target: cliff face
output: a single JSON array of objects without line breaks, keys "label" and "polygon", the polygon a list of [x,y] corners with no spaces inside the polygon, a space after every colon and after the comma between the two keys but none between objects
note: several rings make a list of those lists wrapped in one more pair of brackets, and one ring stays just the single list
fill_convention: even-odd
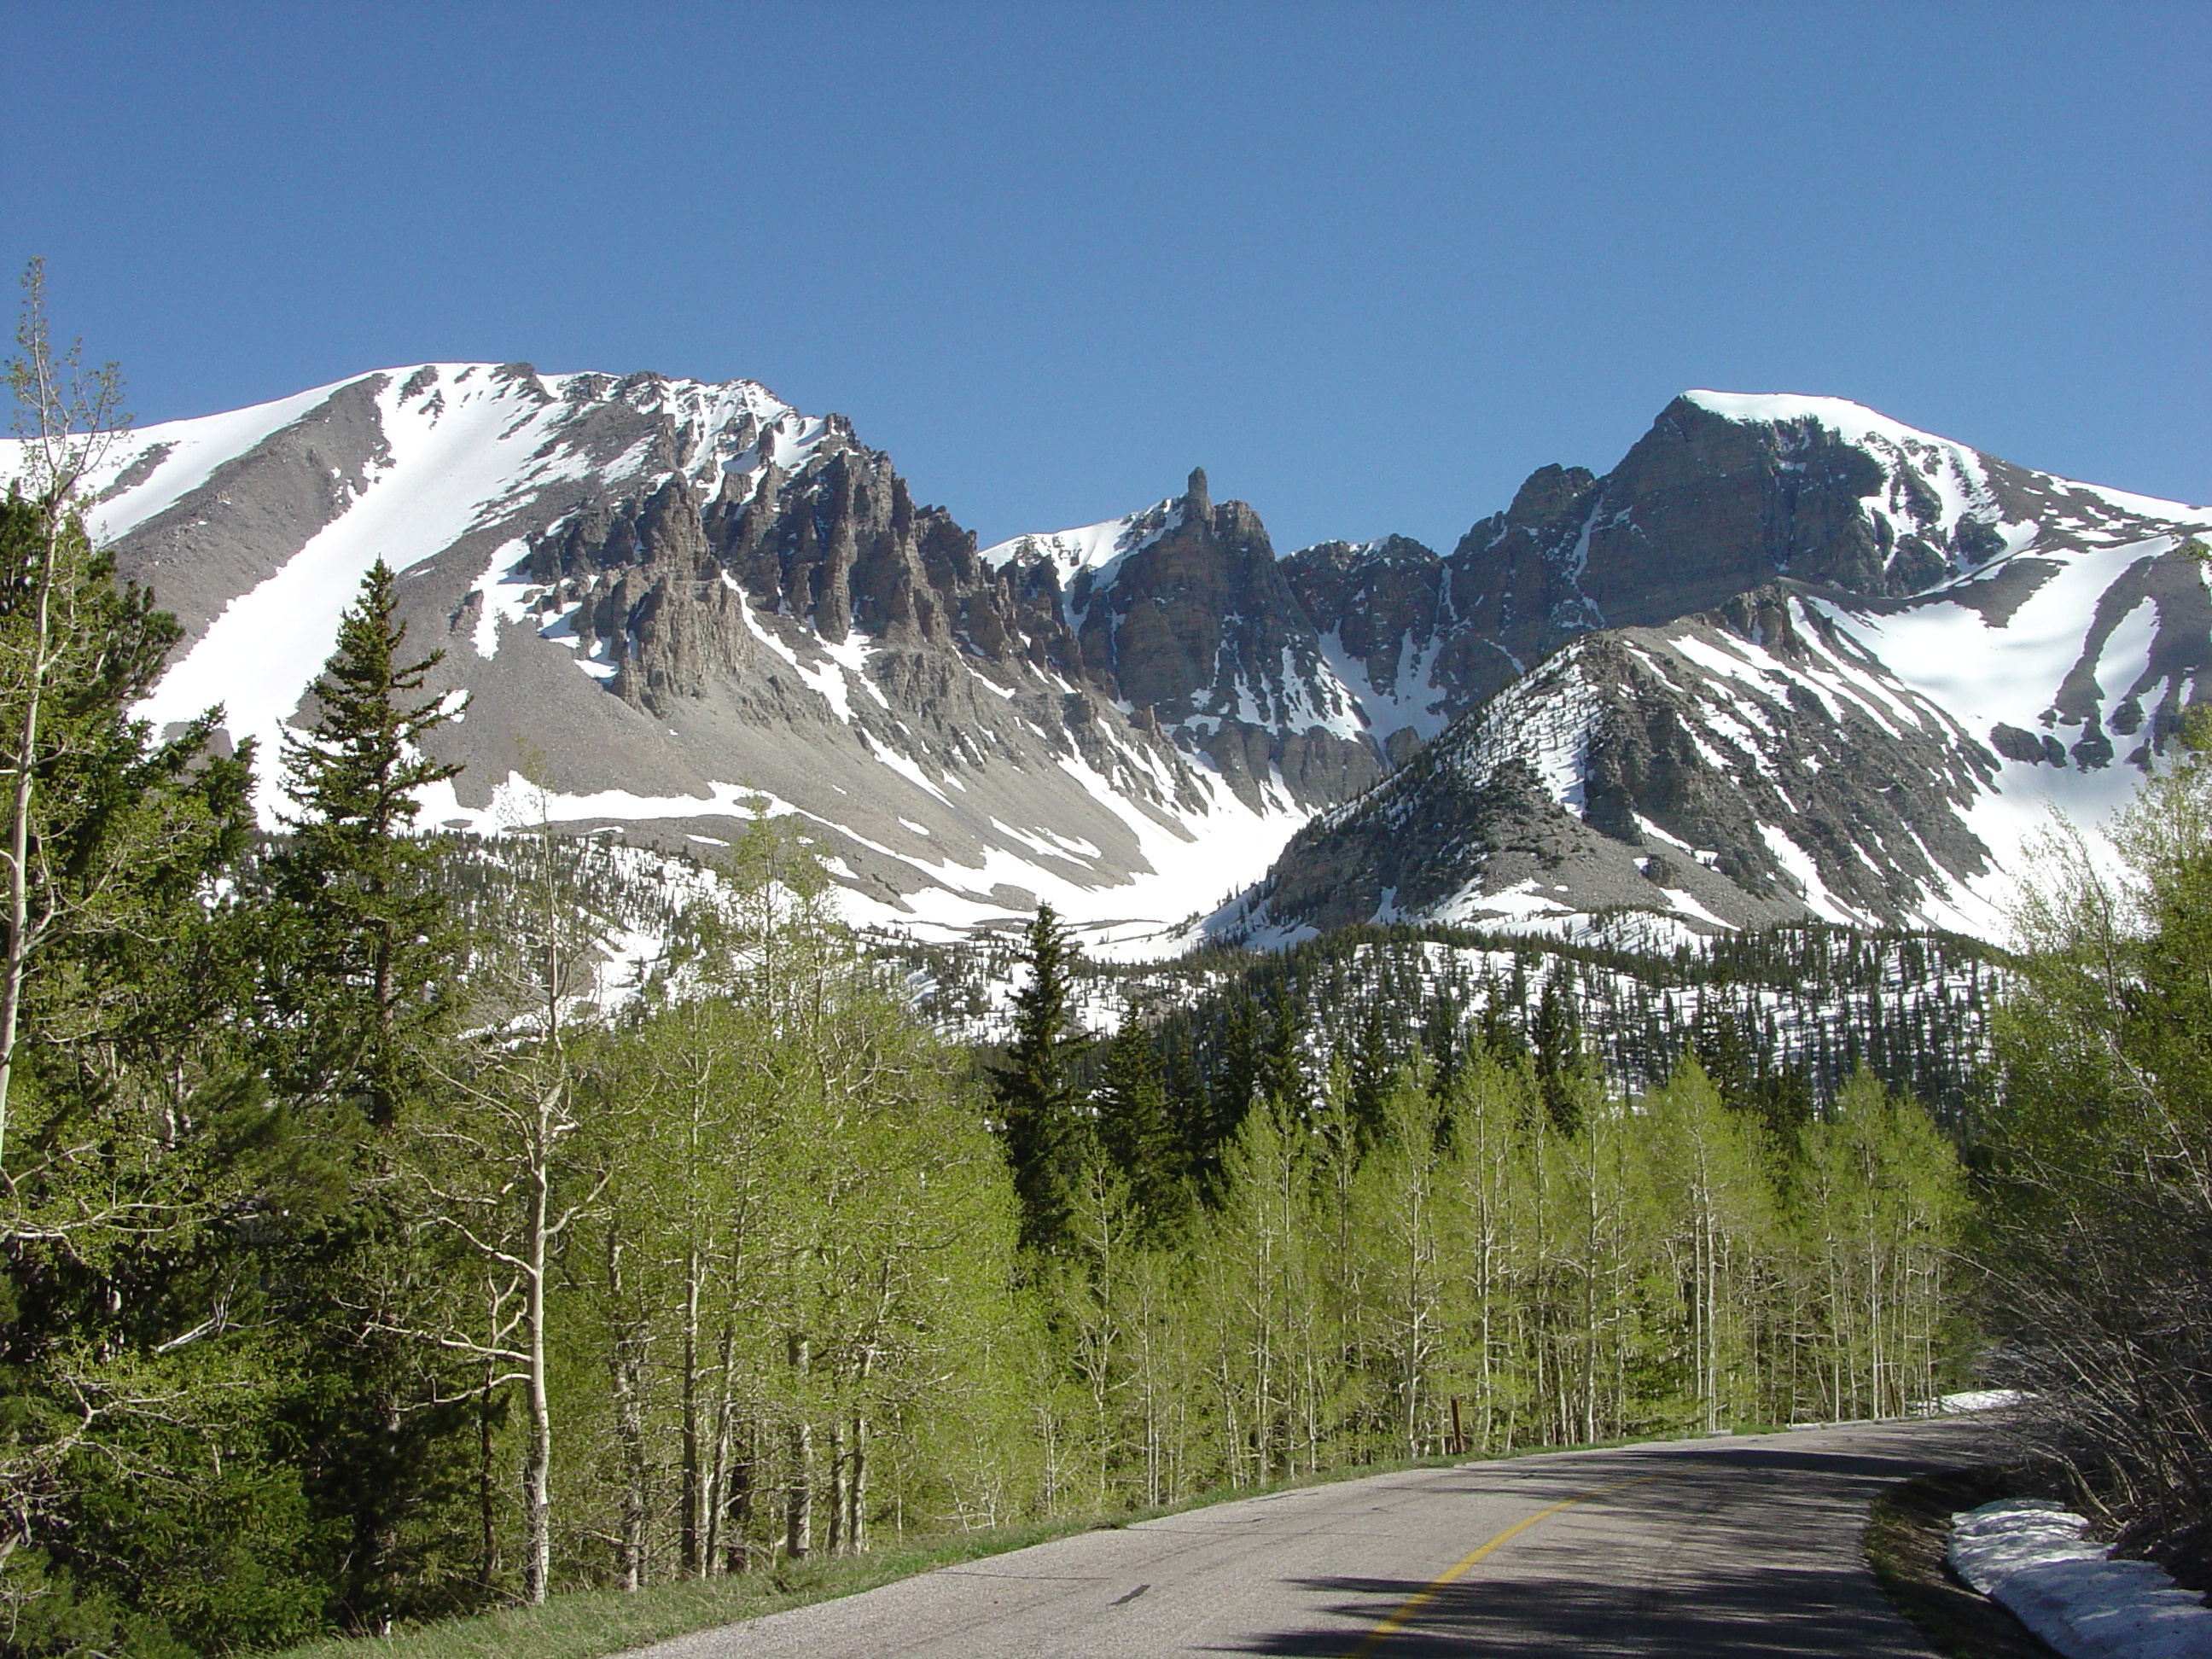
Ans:
[{"label": "cliff face", "polygon": [[1103,567],[1085,567],[1075,574],[1065,599],[1085,672],[1143,724],[1167,732],[1250,799],[1271,777],[1303,808],[1344,799],[1380,775],[1379,754],[1336,682],[1313,627],[1256,514],[1243,501],[1212,502],[1204,471],[1193,471],[1185,494],[1143,514],[1127,548]]}]

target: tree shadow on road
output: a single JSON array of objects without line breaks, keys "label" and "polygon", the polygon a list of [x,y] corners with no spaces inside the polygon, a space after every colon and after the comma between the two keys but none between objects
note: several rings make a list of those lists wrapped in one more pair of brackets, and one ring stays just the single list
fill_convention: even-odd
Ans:
[{"label": "tree shadow on road", "polygon": [[[1378,1649],[1375,1659],[1443,1659],[1442,1656],[1588,1654],[1619,1650],[1695,1659],[1752,1659],[1759,1656],[1917,1655],[1922,1651],[1901,1624],[1893,1636],[1857,1596],[1838,1599],[1836,1573],[1795,1571],[1761,1575],[1740,1585],[1699,1585],[1693,1607],[1673,1593],[1621,1590],[1611,1585],[1462,1581],[1438,1591]],[[1304,1659],[1344,1659],[1365,1640],[1365,1633],[1426,1587],[1412,1580],[1344,1577],[1291,1580],[1295,1587],[1324,1598],[1315,1609],[1357,1622],[1355,1630],[1286,1632],[1241,1643],[1220,1650]]]},{"label": "tree shadow on road", "polygon": [[[1833,1533],[1838,1500],[1856,1487],[1866,1493],[1927,1468],[1927,1460],[1769,1445],[1687,1449],[1642,1457],[1601,1472],[1588,1465],[1535,1465],[1522,1491],[1537,1504],[1588,1493],[1613,1478],[1659,1475],[1615,1498],[1609,1494],[1562,1514],[1558,1529],[1535,1529],[1460,1581],[1435,1590],[1375,1652],[1373,1659],[1419,1659],[1422,1656],[1586,1654],[1618,1651],[1709,1659],[1800,1655],[1923,1655],[1911,1630],[1891,1612],[1855,1547],[1809,1558],[1798,1543]],[[1430,1581],[1389,1577],[1322,1577],[1283,1581],[1329,1629],[1286,1631],[1225,1645],[1221,1650],[1305,1659],[1346,1659],[1377,1625],[1430,1589]],[[1573,1522],[1618,1521],[1632,1507],[1652,1547],[1612,1547]],[[1731,1520],[1713,1514],[1729,1498],[1743,1498],[1746,1475],[1756,1481],[1756,1496]]]}]

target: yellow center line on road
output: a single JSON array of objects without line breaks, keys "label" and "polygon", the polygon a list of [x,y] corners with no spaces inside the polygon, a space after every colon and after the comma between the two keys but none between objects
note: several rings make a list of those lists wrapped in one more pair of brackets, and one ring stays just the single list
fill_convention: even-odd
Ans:
[{"label": "yellow center line on road", "polygon": [[1576,1495],[1539,1510],[1492,1537],[1409,1598],[1380,1622],[1346,1658],[1370,1659],[1389,1637],[1409,1624],[1438,1595],[1504,1545],[1555,1514],[1589,1499],[1662,1478],[1656,1474],[1606,1485]]}]

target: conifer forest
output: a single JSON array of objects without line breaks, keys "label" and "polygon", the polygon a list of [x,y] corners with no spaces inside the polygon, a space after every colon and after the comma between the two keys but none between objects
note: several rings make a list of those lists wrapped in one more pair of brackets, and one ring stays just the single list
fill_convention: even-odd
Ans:
[{"label": "conifer forest", "polygon": [[[75,484],[114,384],[63,370],[33,331],[17,397],[49,412],[46,471],[0,505],[0,769],[8,787],[0,1067],[0,1653],[248,1653],[594,1586],[637,1588],[1034,1516],[1110,1514],[1352,1465],[1910,1413],[2008,1364],[2044,1401],[2043,1443],[2149,1528],[2202,1514],[2202,1333],[2142,1312],[2202,1297],[2208,799],[2201,762],[2179,766],[2130,844],[2138,886],[2113,890],[2084,861],[2045,901],[2026,959],[1941,938],[1797,927],[1680,949],[1384,930],[1144,970],[1085,963],[1048,908],[999,951],[953,959],[854,934],[811,850],[765,818],[720,866],[675,861],[525,821],[481,840],[425,832],[414,792],[447,775],[421,741],[456,711],[422,689],[429,660],[394,623],[392,572],[372,570],[283,752],[217,744],[220,711],[158,734],[129,713],[157,677],[176,626],[87,538]],[[254,780],[274,781],[282,827],[256,827]]]}]

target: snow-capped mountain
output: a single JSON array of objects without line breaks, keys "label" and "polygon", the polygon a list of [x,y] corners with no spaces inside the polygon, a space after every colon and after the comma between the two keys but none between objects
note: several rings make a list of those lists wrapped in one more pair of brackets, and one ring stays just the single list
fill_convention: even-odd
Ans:
[{"label": "snow-capped mountain", "polygon": [[1118,520],[982,549],[836,416],[805,416],[755,383],[537,373],[526,365],[435,364],[376,373],[261,407],[137,432],[97,480],[94,526],[187,633],[145,713],[166,722],[222,702],[233,735],[261,739],[265,774],[365,568],[380,555],[398,568],[413,646],[445,651],[435,683],[470,702],[435,742],[468,769],[430,803],[428,822],[483,828],[526,818],[712,854],[757,810],[795,816],[823,848],[861,919],[953,929],[1015,919],[1042,896],[1104,935],[1158,942],[1285,858],[1212,926],[1262,938],[1376,914],[1556,918],[1624,906],[1695,927],[1802,913],[1984,927],[1990,885],[2045,797],[2108,802],[2193,697],[2212,647],[2202,583],[2175,542],[2212,515],[2036,474],[1835,400],[1686,393],[1608,476],[1547,466],[1445,556],[1401,538],[1275,555],[1257,514],[1191,477],[1184,493]]},{"label": "snow-capped mountain", "polygon": [[1609,475],[1553,465],[1533,472],[1506,511],[1479,521],[1446,556],[1401,537],[1367,545],[1325,543],[1285,559],[1290,581],[1382,741],[1425,739],[1529,669],[1568,640],[1599,628],[1657,625],[1711,608],[1778,576],[1870,597],[1920,593],[2027,550],[2057,556],[2136,541],[2173,525],[2206,522],[2196,509],[2057,479],[1913,429],[1842,399],[1691,392],[1674,400]]},{"label": "snow-capped mountain", "polygon": [[[432,802],[427,822],[478,828],[538,817],[712,854],[757,810],[797,816],[829,854],[860,916],[956,927],[1024,912],[1042,895],[1088,923],[1144,933],[1215,905],[1308,815],[1380,774],[1372,745],[1265,720],[1235,672],[1129,641],[1121,672],[1090,668],[1059,570],[1047,556],[977,556],[974,538],[940,508],[917,507],[886,457],[861,445],[842,416],[805,416],[756,384],[537,374],[527,366],[434,364],[378,373],[248,410],[138,431],[96,480],[93,527],[186,627],[178,656],[143,713],[167,722],[222,702],[233,736],[261,740],[264,775],[364,570],[380,555],[398,569],[413,647],[446,652],[433,681],[470,702],[435,744],[468,769]],[[1206,502],[1200,479],[1154,552],[1225,595],[1223,566],[1273,579],[1277,562],[1249,508]],[[1139,682],[1174,706],[1165,726],[1127,695]]]},{"label": "snow-capped mountain", "polygon": [[[1994,939],[2025,842],[2058,810],[2094,823],[2125,799],[2212,674],[2212,612],[2201,560],[2181,550],[2212,514],[2033,474],[1833,400],[1692,394],[1677,402],[1614,477],[1578,486],[1582,506],[1560,518],[1531,586],[1553,601],[1540,626],[1569,639],[1553,656],[1510,680],[1378,787],[1303,829],[1264,880],[1208,921],[1218,935],[1278,940],[1359,920],[1432,920],[1572,931],[1606,914],[1644,913],[1664,930],[1705,931],[1806,916],[1866,925],[1942,927]],[[1703,608],[1653,625],[1596,628],[1595,622],[1694,602]],[[1695,449],[1736,483],[1723,489],[1686,488]],[[1653,562],[1646,588],[1634,586],[1626,531]],[[1500,520],[1469,538],[1481,554],[1516,532]]]}]

